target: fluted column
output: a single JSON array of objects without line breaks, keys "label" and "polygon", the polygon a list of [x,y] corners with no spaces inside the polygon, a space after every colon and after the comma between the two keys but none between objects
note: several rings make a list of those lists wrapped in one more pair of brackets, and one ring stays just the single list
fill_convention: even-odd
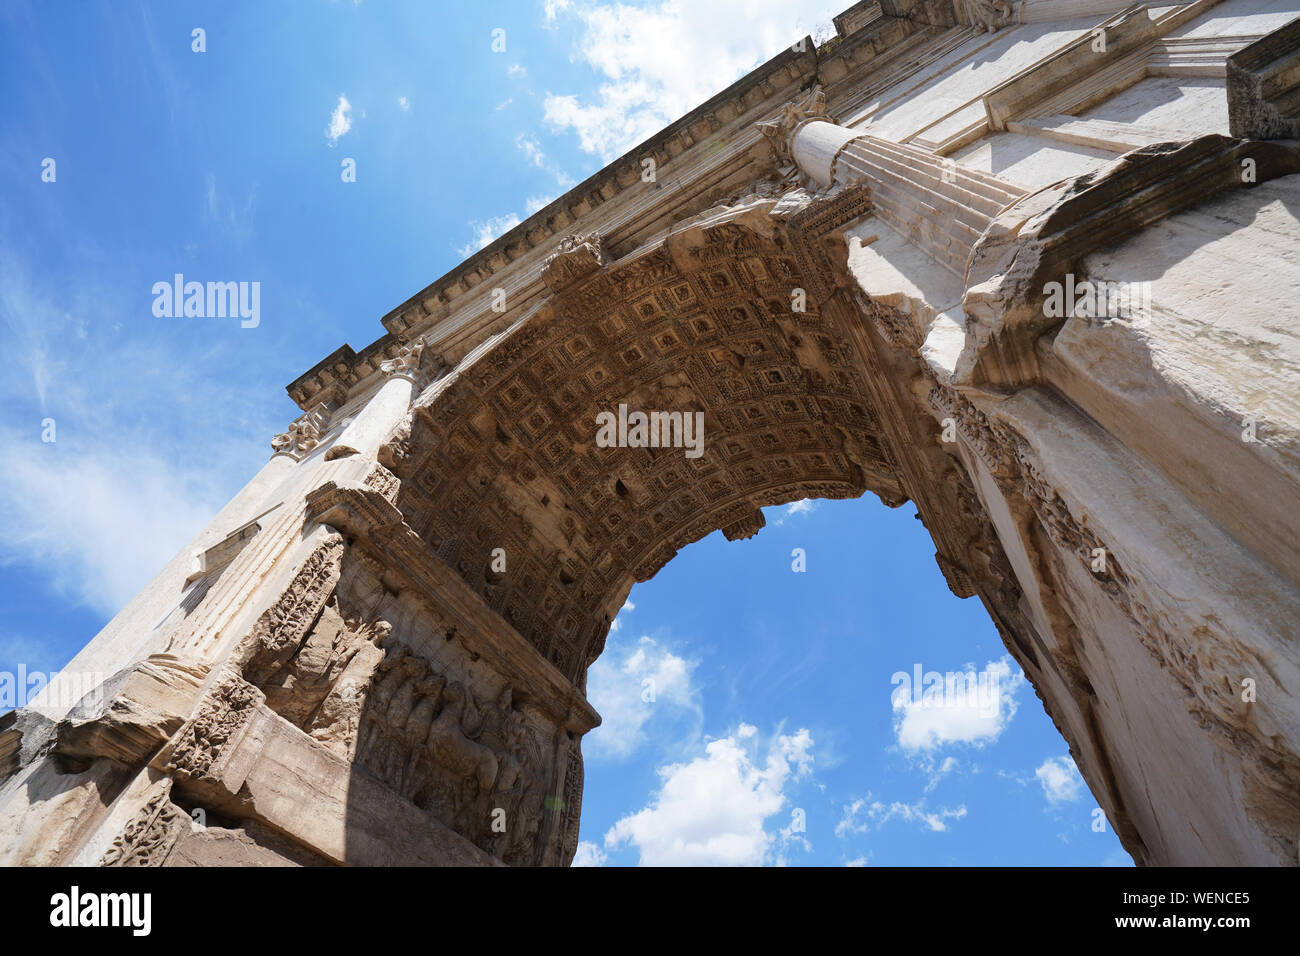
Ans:
[{"label": "fluted column", "polygon": [[864,134],[839,125],[827,119],[814,118],[800,124],[790,137],[790,150],[792,158],[803,172],[821,186],[828,187],[836,182],[836,161],[843,147]]},{"label": "fluted column", "polygon": [[760,126],[780,155],[793,162],[812,183],[822,188],[862,185],[869,187],[873,213],[957,276],[964,278],[973,248],[998,213],[1025,195],[1022,189],[991,174],[959,165],[951,160],[910,144],[897,143],[838,125],[827,113],[823,94],[816,89],[802,99],[786,106],[777,121]]}]

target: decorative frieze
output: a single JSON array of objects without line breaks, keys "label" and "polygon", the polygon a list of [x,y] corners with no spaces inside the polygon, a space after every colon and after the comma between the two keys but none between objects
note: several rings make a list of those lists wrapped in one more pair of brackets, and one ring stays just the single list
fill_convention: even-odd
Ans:
[{"label": "decorative frieze", "polygon": [[98,864],[105,867],[162,867],[181,834],[191,825],[191,818],[171,801],[172,778],[166,776],[153,788],[150,796],[138,814],[122,829]]},{"label": "decorative frieze", "polygon": [[558,293],[573,283],[590,276],[604,267],[608,262],[602,235],[594,233],[570,235],[560,241],[557,251],[546,259],[543,269],[543,279],[552,292]]},{"label": "decorative frieze", "polygon": [[192,715],[171,740],[165,752],[165,770],[182,779],[198,779],[210,776],[214,767],[226,752],[233,748],[264,697],[263,693],[232,671],[227,671],[217,678]]},{"label": "decorative frieze", "polygon": [[283,662],[283,657],[296,648],[313,624],[338,583],[344,543],[340,534],[330,534],[312,551],[286,589],[260,617],[241,647],[240,655],[245,659],[244,668],[255,682]]},{"label": "decorative frieze", "polygon": [[364,481],[365,486],[377,492],[391,503],[395,504],[401,483],[399,479],[387,468],[380,464],[376,464],[367,475]]},{"label": "decorative frieze", "polygon": [[984,413],[955,389],[936,383],[931,389],[929,396],[930,405],[940,414],[942,426],[950,420],[956,430],[994,476],[1003,479],[1013,477],[1018,473],[1017,462],[1008,436],[1000,434]]}]

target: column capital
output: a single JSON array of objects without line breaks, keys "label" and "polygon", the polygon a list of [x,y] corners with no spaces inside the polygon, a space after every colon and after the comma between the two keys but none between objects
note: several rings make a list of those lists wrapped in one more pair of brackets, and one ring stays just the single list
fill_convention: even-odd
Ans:
[{"label": "column capital", "polygon": [[835,119],[828,114],[825,95],[820,86],[816,86],[783,106],[777,118],[771,121],[755,124],[772,145],[779,158],[786,162],[795,162],[792,145],[795,133],[807,123],[816,122],[836,123]]},{"label": "column capital", "polygon": [[430,370],[421,368],[423,355],[426,349],[426,344],[423,339],[417,339],[400,347],[393,357],[380,363],[379,370],[386,378],[401,377],[410,380],[419,392],[433,377]]},{"label": "column capital", "polygon": [[825,95],[819,86],[815,86],[800,97],[784,106],[776,120],[756,125],[771,143],[781,162],[794,164],[803,176],[805,183],[827,188],[834,184],[836,159],[843,146],[863,134],[840,125],[827,111]]},{"label": "column capital", "polygon": [[286,455],[298,461],[315,448],[328,427],[333,412],[328,403],[322,402],[316,405],[290,424],[286,432],[274,436],[271,442],[273,453]]}]

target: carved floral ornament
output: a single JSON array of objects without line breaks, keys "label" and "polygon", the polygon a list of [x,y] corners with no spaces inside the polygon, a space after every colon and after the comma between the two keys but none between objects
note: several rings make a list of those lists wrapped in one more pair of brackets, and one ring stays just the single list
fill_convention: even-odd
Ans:
[{"label": "carved floral ornament", "polygon": [[394,357],[381,363],[379,367],[381,372],[386,376],[400,375],[415,380],[419,373],[421,360],[425,347],[423,341],[418,340],[401,348]]},{"label": "carved floral ornament", "polygon": [[384,377],[403,377],[413,382],[417,391],[421,391],[430,384],[444,377],[450,370],[450,366],[430,348],[425,339],[417,339],[401,346],[393,357],[380,363],[379,370]]},{"label": "carved floral ornament", "polygon": [[174,846],[189,820],[186,814],[171,802],[172,779],[166,776],[155,787],[146,803],[117,836],[99,862],[102,867],[138,867],[161,866]]},{"label": "carved floral ornament", "polygon": [[1016,14],[1015,5],[1004,0],[964,0],[970,22],[984,32],[993,33],[1015,22]]},{"label": "carved floral ornament", "polygon": [[327,429],[333,413],[327,403],[321,402],[291,423],[286,431],[272,438],[271,447],[276,454],[284,454],[299,459],[316,448]]},{"label": "carved floral ornament", "polygon": [[769,141],[782,163],[794,163],[791,146],[795,133],[806,124],[814,121],[837,122],[827,113],[826,98],[820,86],[815,86],[803,96],[785,105],[776,120],[755,124]]},{"label": "carved floral ornament", "polygon": [[560,240],[556,251],[545,260],[542,273],[543,280],[553,293],[557,293],[576,282],[604,268],[609,262],[602,236],[597,231],[583,234],[572,234]]}]

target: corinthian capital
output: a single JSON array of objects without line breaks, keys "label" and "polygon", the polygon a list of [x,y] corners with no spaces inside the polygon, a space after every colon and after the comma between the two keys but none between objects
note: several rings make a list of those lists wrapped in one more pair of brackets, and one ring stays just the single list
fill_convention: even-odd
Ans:
[{"label": "corinthian capital", "polygon": [[300,459],[316,447],[329,424],[332,412],[327,403],[320,403],[290,424],[286,432],[273,437],[271,444],[274,454],[286,454],[296,459]]},{"label": "corinthian capital", "polygon": [[421,368],[422,361],[426,346],[423,341],[418,339],[401,347],[393,357],[380,363],[380,372],[386,376],[400,376],[410,379],[421,390],[432,378],[432,370]]},{"label": "corinthian capital", "polygon": [[825,95],[820,86],[815,86],[801,97],[785,105],[776,120],[755,124],[772,145],[778,156],[784,162],[793,162],[791,143],[796,132],[807,123],[817,121],[836,122],[827,112]]}]

